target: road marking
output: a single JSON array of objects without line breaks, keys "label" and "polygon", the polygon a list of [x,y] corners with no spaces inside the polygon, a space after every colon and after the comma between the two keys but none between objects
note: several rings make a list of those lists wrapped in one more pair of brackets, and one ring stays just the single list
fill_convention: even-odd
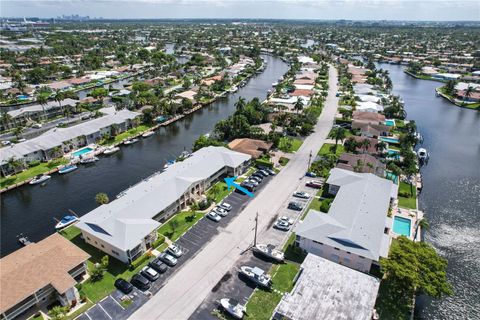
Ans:
[{"label": "road marking", "polygon": [[98,305],[111,320],[112,318],[109,314],[103,307],[100,303]]},{"label": "road marking", "polygon": [[108,296],[119,306],[124,310],[126,309],[115,299],[110,295]]},{"label": "road marking", "polygon": [[93,319],[88,315],[88,313],[87,312],[83,313],[91,320]]}]

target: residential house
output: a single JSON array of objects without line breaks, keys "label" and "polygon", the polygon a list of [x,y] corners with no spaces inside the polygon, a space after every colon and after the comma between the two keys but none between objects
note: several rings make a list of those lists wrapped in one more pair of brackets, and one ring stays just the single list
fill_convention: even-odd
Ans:
[{"label": "residential house", "polygon": [[107,204],[100,206],[81,217],[77,227],[81,229],[84,240],[89,244],[125,263],[130,263],[143,254],[150,248],[157,237],[157,228],[165,221],[179,211],[184,209],[190,204],[201,199],[201,195],[216,182],[224,176],[238,176],[245,172],[252,156],[230,150],[224,147],[217,147],[209,146],[194,152],[192,156],[181,162],[175,163],[163,172],[155,174],[121,193],[118,198]]},{"label": "residential house", "polygon": [[378,159],[371,155],[364,153],[360,154],[342,153],[337,162],[336,168],[338,168],[361,173],[371,173],[383,178],[385,175],[386,169],[386,165]]},{"label": "residential house", "polygon": [[359,122],[354,120],[353,122],[352,120],[352,129],[354,129],[358,130],[361,136],[372,138],[377,138],[381,136],[387,136],[390,131],[390,127],[382,124],[378,124]]},{"label": "residential house", "polygon": [[227,145],[232,150],[243,153],[248,154],[255,159],[259,158],[263,154],[265,154],[269,152],[273,144],[273,143],[263,141],[263,140],[252,139],[246,138],[236,139],[232,141]]},{"label": "residential house", "polygon": [[305,251],[362,272],[369,272],[373,264],[378,266],[380,257],[387,257],[391,240],[389,235],[393,220],[387,216],[389,208],[396,198],[398,191],[398,186],[387,180],[370,173],[357,173],[337,168],[333,168],[327,181],[328,192],[335,197],[327,214],[314,210],[310,210],[305,219],[296,228],[296,245]]},{"label": "residential house", "polygon": [[359,123],[374,124],[385,124],[385,120],[386,120],[385,116],[382,114],[372,112],[360,111],[354,111],[353,114],[353,120]]},{"label": "residential house", "polygon": [[375,312],[374,308],[380,284],[380,280],[369,275],[359,272],[312,254],[308,254],[302,263],[293,290],[283,295],[281,300],[274,311],[272,319],[277,320],[336,320],[340,319],[371,320]]},{"label": "residential house", "polygon": [[79,294],[75,286],[83,277],[87,270],[86,261],[90,258],[88,254],[59,234],[55,233],[40,242],[30,244],[0,259],[0,285],[2,292],[0,296],[0,309],[1,319],[7,320],[33,313],[40,306],[50,304],[55,301],[59,301],[62,306],[70,306],[80,300]]}]

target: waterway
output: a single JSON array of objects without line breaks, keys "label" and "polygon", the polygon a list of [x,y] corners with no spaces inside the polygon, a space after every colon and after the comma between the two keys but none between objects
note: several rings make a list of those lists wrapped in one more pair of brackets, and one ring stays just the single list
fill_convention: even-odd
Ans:
[{"label": "waterway", "polygon": [[263,56],[267,61],[267,67],[263,73],[252,78],[245,87],[240,88],[237,92],[219,100],[204,108],[160,130],[152,137],[145,139],[134,145],[122,147],[120,152],[109,157],[103,157],[94,165],[88,167],[82,166],[77,171],[64,175],[54,174],[45,187],[27,185],[3,194],[1,198],[1,255],[3,256],[19,248],[16,237],[20,233],[24,233],[33,241],[38,241],[53,233],[55,224],[54,217],[59,218],[68,213],[69,208],[81,216],[87,213],[96,207],[94,199],[95,195],[100,192],[106,192],[112,200],[123,190],[163,168],[167,159],[175,159],[185,148],[189,150],[192,146],[194,141],[201,135],[212,131],[216,122],[229,116],[234,112],[234,104],[240,96],[244,97],[248,100],[257,97],[263,100],[272,84],[288,70],[288,65],[278,58],[267,56]]},{"label": "waterway", "polygon": [[418,129],[424,137],[423,147],[427,149],[431,157],[428,165],[421,169],[423,177],[423,190],[419,198],[419,208],[425,212],[431,228],[425,235],[425,240],[433,245],[441,255],[448,259],[448,278],[453,283],[454,295],[440,300],[432,300],[425,297],[418,297],[415,315],[417,319],[480,319],[480,174],[480,112],[457,107],[443,99],[435,96],[434,88],[441,86],[441,83],[414,79],[403,72],[400,65],[381,64],[378,66],[389,71],[394,87],[393,92],[404,99],[408,118],[416,121]]}]

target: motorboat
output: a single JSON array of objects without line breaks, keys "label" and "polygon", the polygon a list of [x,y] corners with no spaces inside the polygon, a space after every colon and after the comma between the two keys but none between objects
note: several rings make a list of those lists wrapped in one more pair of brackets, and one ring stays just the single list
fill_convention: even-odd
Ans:
[{"label": "motorboat", "polygon": [[278,262],[282,262],[284,259],[284,253],[281,251],[274,248],[276,247],[270,244],[257,244],[253,249],[254,251]]},{"label": "motorboat", "polygon": [[28,237],[22,234],[22,233],[18,235],[17,234],[18,241],[21,245],[26,246],[30,244],[32,244],[32,243],[28,238]]},{"label": "motorboat", "polygon": [[55,228],[58,230],[62,229],[80,220],[79,219],[79,218],[73,215],[65,215],[55,226]]},{"label": "motorboat", "polygon": [[94,156],[92,157],[90,157],[82,158],[80,161],[81,164],[90,164],[95,162],[99,160],[100,159]]},{"label": "motorboat", "polygon": [[427,160],[429,157],[429,155],[426,149],[424,148],[420,148],[417,152],[418,158],[423,161],[423,160]]},{"label": "motorboat", "polygon": [[103,153],[105,155],[110,155],[119,151],[121,149],[118,147],[110,146],[112,147],[107,147]]},{"label": "motorboat", "polygon": [[42,183],[46,181],[52,177],[49,175],[36,175],[29,183],[29,184],[34,185]]},{"label": "motorboat", "polygon": [[76,165],[72,164],[73,165],[69,165],[62,167],[59,171],[58,170],[59,174],[64,174],[74,171],[79,168]]},{"label": "motorboat", "polygon": [[241,305],[237,300],[228,298],[224,298],[220,300],[220,304],[223,309],[230,315],[236,319],[242,319],[244,314],[246,310],[245,306]]},{"label": "motorboat", "polygon": [[139,141],[139,139],[135,138],[131,139],[128,139],[123,142],[124,145],[131,145]]},{"label": "motorboat", "polygon": [[263,287],[268,288],[270,288],[271,284],[271,278],[267,275],[265,274],[264,270],[261,269],[257,267],[242,266],[239,271],[239,272],[245,276],[250,280],[256,284]]},{"label": "motorboat", "polygon": [[236,86],[231,87],[228,91],[231,93],[233,93],[237,91],[238,89],[238,87]]},{"label": "motorboat", "polygon": [[151,136],[156,132],[152,131],[148,131],[143,134],[142,135],[143,138],[146,138]]},{"label": "motorboat", "polygon": [[185,150],[183,151],[182,152],[178,158],[178,160],[183,160],[188,158],[192,156],[193,155],[189,152]]}]

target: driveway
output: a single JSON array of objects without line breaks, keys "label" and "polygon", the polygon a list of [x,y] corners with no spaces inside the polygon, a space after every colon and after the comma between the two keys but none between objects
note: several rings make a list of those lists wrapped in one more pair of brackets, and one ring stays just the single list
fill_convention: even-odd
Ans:
[{"label": "driveway", "polygon": [[215,237],[192,259],[184,265],[182,269],[172,276],[159,293],[154,296],[144,305],[132,315],[132,319],[188,319],[209,294],[214,287],[235,264],[242,254],[252,243],[254,232],[253,225],[257,212],[259,216],[258,222],[260,239],[268,229],[272,220],[282,208],[283,204],[298,187],[305,172],[307,170],[310,152],[315,153],[319,150],[331,129],[338,104],[338,100],[335,96],[337,89],[337,70],[330,66],[329,75],[329,92],[324,109],[315,127],[315,131],[306,139],[301,147],[294,155],[285,168],[259,193],[250,201],[241,214],[237,215],[223,231]]}]

